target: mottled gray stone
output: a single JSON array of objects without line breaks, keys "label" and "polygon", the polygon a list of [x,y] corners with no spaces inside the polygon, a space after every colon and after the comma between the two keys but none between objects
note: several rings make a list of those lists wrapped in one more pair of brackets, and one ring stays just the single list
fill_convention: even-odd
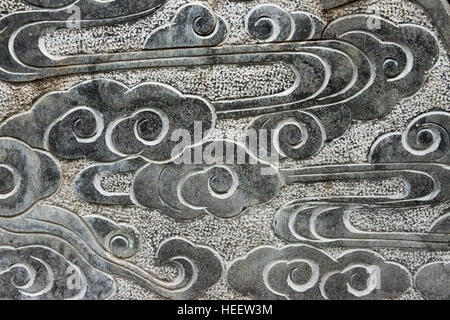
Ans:
[{"label": "mottled gray stone", "polygon": [[[445,45],[448,51],[450,48],[450,32],[448,26],[450,22],[450,6],[448,0],[409,0],[416,3],[423,7],[431,17],[436,25],[440,32]],[[331,9],[350,3],[360,0],[321,0],[321,3],[324,9]]]},{"label": "mottled gray stone", "polygon": [[[433,92],[446,85],[426,82],[428,77],[436,81],[435,68],[445,73],[445,54],[433,31],[440,30],[442,43],[448,47],[448,4],[442,0],[417,1],[433,19],[432,25],[416,16],[411,20],[394,14],[385,18],[353,11],[364,2],[344,1],[322,1],[326,8],[349,4],[326,13],[320,11],[320,4],[307,0],[300,6],[277,0],[272,4],[220,2],[188,3],[182,0],[100,2],[92,0],[71,1],[25,0],[17,7],[26,10],[1,17],[0,86],[16,92],[8,114],[22,110],[0,125],[0,171],[0,299],[102,299],[139,294],[170,298],[221,297],[277,299],[393,299],[419,296],[429,299],[449,299],[448,253],[450,240],[449,197],[449,150],[450,146],[448,100],[424,99],[423,85]],[[288,69],[295,81],[275,89],[268,77],[269,94],[254,94],[245,89],[224,89],[225,98],[212,98],[198,89],[195,96],[187,93],[185,84],[170,86],[164,83],[182,68],[210,72],[220,66],[230,69],[245,66],[248,71],[274,67],[280,79]],[[133,23],[148,23],[136,48],[121,44],[111,53],[100,45],[95,54],[79,52],[64,56],[45,47],[55,34],[77,34],[72,28],[78,23],[90,40],[100,30],[120,30],[118,39],[128,41]],[[421,230],[402,226],[402,231],[363,223],[351,215],[355,212],[368,217],[387,211],[389,215],[414,213]],[[180,128],[192,136],[196,120],[203,123],[200,141],[171,141],[170,136]],[[219,139],[217,129],[233,131],[236,124],[247,124],[241,140],[249,145]],[[351,158],[355,139],[375,140],[366,157]],[[109,192],[102,181],[126,173],[130,185]],[[269,130],[268,143],[251,150],[251,132]],[[261,151],[282,159],[281,168],[264,161]],[[220,148],[243,155],[244,162],[221,155]],[[333,193],[340,183],[347,183],[357,190],[344,189]],[[55,87],[67,90],[49,92],[36,101],[37,91],[48,92]],[[198,153],[210,155],[206,162],[195,163]],[[331,152],[339,148],[350,155],[338,158]],[[267,243],[280,246],[297,241],[280,249],[260,245]],[[164,265],[160,268],[147,262],[156,259]],[[125,293],[115,289],[125,280]],[[71,15],[79,8],[80,22]],[[225,267],[218,252],[230,261]],[[344,253],[340,246],[354,249]],[[194,243],[208,243],[212,249]],[[354,227],[354,220],[365,228]],[[363,189],[369,184],[381,186]],[[89,74],[103,72],[101,77]]]},{"label": "mottled gray stone", "polygon": [[[181,238],[171,238],[161,243],[157,255],[160,263],[175,265],[178,269],[181,278],[172,281],[162,280],[124,259],[132,255],[138,246],[135,230],[116,224],[99,216],[89,216],[84,219],[69,211],[49,206],[36,206],[31,210],[19,216],[7,219],[0,217],[0,242],[19,249],[15,250],[8,249],[0,251],[1,263],[14,263],[7,273],[0,273],[1,281],[10,281],[16,272],[27,280],[27,273],[30,280],[25,290],[21,290],[21,284],[14,283],[2,288],[1,296],[5,298],[24,299],[32,298],[39,299],[59,299],[63,298],[96,299],[106,298],[114,293],[114,283],[109,275],[121,276],[137,283],[148,290],[153,291],[168,298],[187,299],[196,297],[219,280],[222,274],[222,261],[211,249],[201,246],[197,246]],[[35,270],[31,261],[36,259],[45,267],[47,275],[43,275],[45,282],[44,289],[40,278],[32,278]],[[72,287],[67,279],[72,278],[80,282],[78,286]],[[74,271],[67,273],[68,264]]]},{"label": "mottled gray stone", "polygon": [[[208,213],[221,218],[230,218],[245,212],[250,206],[259,204],[269,201],[278,193],[281,183],[278,173],[274,167],[258,160],[251,155],[241,146],[229,141],[214,140],[195,147],[187,148],[179,158],[165,164],[148,164],[137,172],[133,182],[132,200],[138,204],[151,208],[158,209],[163,213],[173,218],[183,220],[196,218]],[[210,156],[206,161],[196,164],[195,160],[199,153],[206,159],[205,155]],[[182,163],[183,159],[187,164]]]},{"label": "mottled gray stone", "polygon": [[7,137],[0,137],[0,172],[1,176],[0,187],[0,217],[14,216],[18,214],[22,213],[31,207],[38,201],[53,194],[59,186],[60,178],[59,165],[53,157],[46,153],[38,150],[33,149],[21,141]]},{"label": "mottled gray stone", "polygon": [[374,143],[368,155],[368,164],[360,165],[356,164],[312,167],[289,171],[284,171],[287,183],[306,183],[314,181],[325,181],[363,179],[381,181],[393,177],[398,178],[405,182],[406,188],[401,194],[390,196],[361,196],[317,197],[297,200],[282,208],[274,217],[274,229],[276,234],[289,242],[303,242],[330,245],[368,247],[380,246],[395,247],[406,247],[448,250],[450,239],[450,229],[448,229],[448,216],[439,217],[428,233],[362,232],[350,224],[349,215],[352,210],[373,210],[378,207],[395,208],[402,208],[427,204],[448,203],[450,194],[450,177],[449,164],[450,142],[449,126],[450,112],[433,111],[421,115],[412,120],[403,133],[390,133],[380,136]]},{"label": "mottled gray stone", "polygon": [[433,262],[419,268],[414,278],[415,284],[419,292],[427,298],[434,300],[440,299],[441,300],[450,300],[450,262]]},{"label": "mottled gray stone", "polygon": [[354,299],[391,299],[400,295],[412,285],[412,277],[405,267],[385,260],[373,251],[356,250],[345,253],[335,260],[322,251],[308,246],[290,245],[279,249],[272,247],[260,247],[253,250],[244,257],[233,262],[229,268],[227,276],[229,285],[239,292],[257,299],[341,299],[345,300]]},{"label": "mottled gray stone", "polygon": [[351,3],[359,0],[320,0],[322,5],[324,9],[330,9],[334,8],[350,3]]},{"label": "mottled gray stone", "polygon": [[[268,138],[280,149],[267,151],[296,159],[305,159],[319,151],[324,142],[340,137],[351,124],[351,119],[370,120],[378,118],[389,112],[396,103],[420,89],[425,74],[436,62],[438,51],[436,39],[426,29],[412,25],[397,25],[383,18],[369,15],[355,15],[336,20],[326,27],[322,37],[329,40],[306,42],[292,41],[302,36],[300,29],[290,25],[296,23],[295,17],[307,17],[311,33],[307,38],[316,37],[314,30],[323,28],[320,21],[300,12],[290,14],[275,6],[265,5],[255,8],[246,18],[246,30],[256,36],[262,31],[266,42],[290,40],[281,44],[207,48],[184,48],[159,51],[146,58],[146,52],[142,51],[141,66],[184,65],[204,66],[213,64],[286,63],[294,68],[297,79],[293,87],[281,93],[260,97],[214,101],[210,104],[200,97],[185,96],[162,84],[145,84],[130,90],[122,84],[106,80],[95,80],[81,84],[64,93],[53,93],[44,97],[33,106],[35,116],[27,115],[13,119],[2,126],[1,134],[16,136],[35,146],[43,146],[62,158],[71,159],[87,156],[93,160],[111,161],[127,155],[140,154],[149,160],[160,161],[170,160],[170,150],[176,145],[168,139],[175,129],[185,129],[193,133],[193,121],[202,121],[203,127],[202,137],[206,138],[215,124],[216,116],[221,119],[260,115],[249,127],[258,131],[263,129],[276,132]],[[305,150],[296,150],[305,135],[305,130],[313,130],[307,137],[314,136],[314,140],[306,144]],[[126,65],[128,57],[136,61],[134,54],[117,56],[116,69]],[[143,129],[152,130],[139,137],[140,131],[131,130],[136,123],[144,124]],[[196,15],[209,17],[211,12],[202,7]],[[42,108],[54,114],[53,118],[40,116]],[[370,30],[369,22],[380,25],[378,29]],[[271,35],[272,30],[286,30],[278,34]],[[43,135],[50,126],[48,138]],[[181,8],[189,11],[194,5]],[[154,40],[156,47],[163,40]],[[75,56],[70,64],[77,65]],[[285,15],[293,19],[280,19]],[[169,106],[162,106],[166,101],[170,102]],[[268,22],[272,29],[263,26]],[[171,28],[182,22],[176,21]],[[179,118],[180,114],[191,116]],[[90,59],[84,54],[81,59]],[[259,15],[264,17],[260,24]]]},{"label": "mottled gray stone", "polygon": [[265,4],[254,7],[245,17],[245,26],[248,32],[254,37],[265,42],[295,41],[302,40],[319,39],[324,27],[324,22],[319,18],[306,12],[298,12],[289,13],[278,6],[269,4]]},{"label": "mottled gray stone", "polygon": [[217,16],[209,9],[205,5],[198,4],[189,4],[181,7],[177,12],[173,20],[167,25],[155,29],[148,37],[144,45],[144,49],[156,49],[182,47],[213,46],[217,45],[224,41],[228,31],[226,22],[222,18]]},{"label": "mottled gray stone", "polygon": [[22,247],[15,248],[9,247],[0,247],[0,282],[1,286],[0,299],[29,300],[51,300],[106,299],[115,293],[115,284],[111,275],[101,272],[80,260],[76,264],[51,248],[38,245],[29,245]]},{"label": "mottled gray stone", "polygon": [[93,203],[130,205],[134,204],[129,194],[117,193],[112,193],[103,189],[101,185],[101,179],[109,174],[130,173],[135,174],[137,170],[147,164],[146,160],[140,157],[130,158],[107,164],[96,164],[82,171],[78,176],[75,182],[75,188],[78,196],[85,201]]},{"label": "mottled gray stone", "polygon": [[450,33],[449,29],[450,21],[450,5],[448,0],[413,0],[424,8],[433,20],[440,33],[446,47],[447,51],[450,50]]},{"label": "mottled gray stone", "polygon": [[34,147],[46,149],[62,159],[75,159],[83,157],[99,161],[110,161],[138,154],[147,159],[155,161],[167,161],[173,157],[172,151],[178,142],[171,139],[174,130],[184,129],[194,137],[195,120],[202,123],[200,135],[207,137],[215,123],[215,115],[211,104],[200,97],[186,96],[169,86],[159,83],[146,83],[131,89],[118,82],[104,79],[95,79],[80,84],[65,92],[51,92],[37,101],[30,111],[7,120],[0,127],[0,134],[15,137],[24,141]]},{"label": "mottled gray stone", "polygon": [[[271,200],[279,191],[282,186],[297,183],[305,184],[319,182],[355,180],[371,180],[380,181],[392,178],[401,179],[408,186],[401,195],[371,196],[348,196],[322,197],[318,195],[313,199],[300,199],[289,205],[289,210],[283,210],[277,219],[282,220],[276,225],[284,230],[286,224],[295,222],[309,226],[308,219],[317,219],[318,211],[312,210],[310,214],[303,213],[301,222],[293,220],[291,210],[303,212],[309,202],[325,202],[326,212],[332,212],[326,219],[331,221],[324,223],[326,234],[328,226],[336,226],[335,232],[339,233],[337,225],[346,230],[346,211],[361,207],[400,208],[447,202],[450,194],[448,156],[450,149],[448,125],[450,113],[436,111],[421,115],[412,121],[404,133],[389,133],[378,138],[370,150],[367,164],[352,164],[316,166],[278,170],[248,154],[248,150],[237,144],[227,141],[216,140],[185,149],[182,154],[171,162],[163,164],[148,163],[146,166],[140,158],[133,158],[109,165],[97,165],[83,171],[77,179],[77,193],[84,199],[90,202],[112,204],[129,204],[134,203],[151,208],[158,208],[164,213],[176,219],[193,219],[207,213],[224,218],[230,218],[239,214],[250,206]],[[101,188],[98,182],[99,177],[112,172],[135,172],[131,194],[109,194]],[[300,148],[292,148],[297,152],[306,152],[310,155],[320,148],[320,143],[316,139],[320,128],[315,132],[313,126],[303,120],[307,132],[302,135],[309,137]],[[440,242],[440,247],[445,246],[450,239],[448,234],[424,239],[424,235],[400,235],[392,236],[392,240],[412,240],[428,246],[427,242]],[[220,182],[216,191],[213,183],[215,178]],[[286,228],[281,235],[290,239],[283,233],[293,228]],[[270,172],[263,172],[265,165]],[[334,209],[338,209],[339,214],[334,213]],[[323,206],[318,206],[320,212]]]}]

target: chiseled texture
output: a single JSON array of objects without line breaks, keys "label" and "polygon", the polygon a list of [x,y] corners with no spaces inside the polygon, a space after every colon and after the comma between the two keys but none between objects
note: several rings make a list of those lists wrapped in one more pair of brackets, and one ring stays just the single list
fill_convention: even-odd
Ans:
[{"label": "chiseled texture", "polygon": [[[278,209],[292,200],[319,194],[328,195],[338,194],[344,190],[352,190],[354,194],[397,192],[402,187],[400,181],[392,180],[380,185],[365,183],[334,183],[287,186],[272,202],[250,208],[245,214],[229,220],[223,220],[209,215],[190,221],[178,222],[158,212],[134,206],[110,206],[89,204],[79,199],[74,192],[75,176],[94,162],[84,159],[73,161],[61,161],[61,176],[62,186],[56,194],[40,203],[60,206],[83,216],[97,214],[110,218],[119,223],[125,223],[138,227],[142,236],[141,250],[130,259],[160,277],[172,278],[176,271],[168,267],[155,267],[155,252],[162,241],[173,236],[183,237],[192,242],[209,246],[217,251],[226,263],[243,256],[257,246],[266,245],[281,247],[285,244],[272,230],[272,219]],[[205,68],[177,68],[150,70],[117,71],[108,73],[76,75],[54,78],[19,84],[0,83],[0,117],[2,121],[14,114],[28,110],[36,99],[45,93],[55,90],[66,90],[82,81],[99,77],[121,81],[130,88],[146,81],[159,81],[173,86],[185,94],[198,94],[207,99],[218,99],[232,97],[248,97],[281,92],[292,84],[294,77],[284,65],[278,64],[271,67],[263,66],[240,67],[220,66]],[[400,102],[384,117],[375,121],[356,121],[344,135],[325,145],[319,153],[308,159],[300,161],[284,160],[281,164],[284,169],[309,165],[365,162],[371,144],[381,134],[392,131],[403,131],[413,117],[435,108],[450,111],[449,76],[450,61],[444,47],[439,39],[441,52],[436,66],[428,73],[424,84],[417,94]],[[44,35],[43,40],[50,53],[64,55],[79,53],[115,52],[140,49],[152,30],[170,21],[179,7],[191,1],[183,0],[169,0],[165,6],[155,14],[137,22],[114,26],[97,27],[78,31],[60,31]],[[307,11],[329,21],[347,14],[358,13],[379,13],[397,23],[414,23],[426,27],[439,36],[429,17],[418,7],[408,0],[361,0],[327,12],[322,11],[319,0],[271,0],[270,2],[291,11],[296,10]],[[354,212],[350,218],[353,224],[362,230],[373,231],[426,231],[433,221],[448,209],[448,204],[434,206],[404,211],[394,210],[384,210],[378,213]],[[240,2],[224,0],[202,1],[229,23],[229,35],[225,42],[231,44],[256,42],[246,33],[243,22],[245,14],[254,6],[268,1],[260,0]],[[437,261],[446,261],[450,259],[450,252],[400,249],[373,249],[387,260],[404,264],[413,275],[421,266]],[[117,292],[112,299],[162,299],[158,295],[148,291],[129,281],[117,278]],[[249,117],[236,120],[219,120],[212,136],[220,139],[226,134],[233,134],[237,140],[244,138],[242,129],[249,123]],[[224,278],[199,298],[201,299],[247,299],[228,287]],[[0,0],[0,15],[32,8],[18,0]],[[129,189],[129,178],[121,175],[117,180],[109,179],[102,182],[113,190]],[[399,298],[404,299],[421,299],[419,293],[410,288]],[[348,249],[340,248],[329,248],[324,250],[331,256],[336,258]]]}]

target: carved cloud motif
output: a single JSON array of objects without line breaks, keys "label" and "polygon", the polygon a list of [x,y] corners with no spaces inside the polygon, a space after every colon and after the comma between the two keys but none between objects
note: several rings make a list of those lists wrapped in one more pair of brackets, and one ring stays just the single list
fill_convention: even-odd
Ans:
[{"label": "carved cloud motif", "polygon": [[14,116],[1,125],[0,134],[18,138],[35,147],[46,149],[60,158],[69,159],[87,158],[99,161],[111,161],[137,154],[147,159],[155,161],[165,161],[173,157],[172,150],[179,142],[171,140],[172,133],[178,129],[184,129],[193,136],[195,121],[202,122],[201,136],[207,136],[215,124],[215,117],[211,105],[203,99],[183,94],[167,85],[156,83],[145,83],[131,89],[116,81],[100,79],[83,82],[67,91],[49,93],[38,100],[30,111]]},{"label": "carved cloud motif", "polygon": [[425,265],[420,268],[416,273],[414,278],[416,289],[426,298],[432,300],[450,300],[450,261],[445,262],[433,262]]},{"label": "carved cloud motif", "polygon": [[244,257],[233,262],[228,271],[228,283],[232,288],[240,293],[256,299],[293,299],[297,300],[308,299],[391,299],[399,296],[412,285],[412,277],[406,268],[398,264],[384,260],[381,256],[372,251],[360,250],[346,252],[338,258],[334,259],[322,251],[309,246],[297,245],[290,245],[280,249],[269,247],[259,247],[251,251]]},{"label": "carved cloud motif", "polygon": [[403,132],[395,132],[384,134],[373,143],[368,155],[368,164],[354,164],[307,167],[284,171],[287,183],[297,183],[366,180],[378,181],[391,178],[400,179],[404,185],[403,190],[397,194],[385,195],[349,196],[343,195],[306,198],[296,200],[281,208],[274,217],[274,230],[277,235],[290,242],[319,243],[323,245],[407,247],[447,250],[450,239],[449,218],[448,214],[442,216],[435,221],[429,231],[420,233],[396,232],[368,232],[359,230],[350,223],[349,216],[353,210],[376,210],[380,208],[401,208],[431,205],[448,202],[450,198],[450,171],[449,167],[450,137],[450,113],[442,111],[430,111],[415,117]]},{"label": "carved cloud motif", "polygon": [[[155,164],[151,163],[138,170],[133,181],[132,199],[138,204],[147,207],[161,210],[161,212],[173,218],[184,220],[199,217],[207,213],[224,218],[230,218],[243,212],[250,206],[267,202],[277,194],[281,185],[280,178],[276,169],[250,155],[245,148],[231,141],[216,140],[205,142],[201,145],[187,148],[180,157],[167,164]],[[211,155],[207,162],[195,163],[196,153]],[[233,156],[230,156],[230,150],[233,150]],[[190,161],[184,164],[180,161]]]},{"label": "carved cloud motif", "polygon": [[187,4],[179,8],[171,22],[167,25],[162,26],[152,31],[146,40],[144,46],[145,49],[158,49],[184,47],[214,46],[219,44],[224,41],[227,34],[228,28],[224,19],[218,16],[205,6],[199,3]]},{"label": "carved cloud motif", "polygon": [[59,300],[96,299],[106,299],[115,293],[116,287],[114,280],[110,275],[99,271],[88,264],[80,261],[78,266],[70,262],[63,256],[51,248],[36,245],[16,249],[9,247],[0,247],[0,299],[29,300]]},{"label": "carved cloud motif", "polygon": [[54,193],[59,185],[60,179],[59,165],[54,158],[45,152],[33,149],[21,141],[7,137],[0,137],[0,217],[14,216],[23,212],[28,209],[38,201]]},{"label": "carved cloud motif", "polygon": [[[173,280],[162,280],[125,259],[133,255],[139,247],[139,234],[136,229],[126,225],[120,225],[99,216],[89,216],[82,218],[74,213],[53,206],[36,206],[20,216],[6,219],[0,217],[0,243],[7,243],[11,248],[0,249],[0,283],[11,280],[11,272],[17,272],[17,282],[2,288],[0,295],[6,298],[27,298],[35,293],[37,298],[57,298],[98,299],[105,298],[112,294],[114,285],[109,275],[126,278],[140,285],[144,288],[168,298],[189,299],[197,296],[221,279],[223,266],[220,257],[209,248],[195,245],[181,238],[170,238],[161,243],[157,252],[158,262],[178,268],[179,276]],[[69,290],[62,293],[54,288],[65,287],[63,274],[68,266],[72,267],[72,275],[78,279],[79,291]],[[40,263],[44,268],[36,266]],[[46,273],[42,274],[45,268]]]},{"label": "carved cloud motif", "polygon": [[368,156],[369,162],[374,163],[430,162],[446,164],[450,163],[450,113],[442,111],[432,111],[420,115],[411,122],[403,133],[398,132],[388,133],[379,137],[372,146]]}]

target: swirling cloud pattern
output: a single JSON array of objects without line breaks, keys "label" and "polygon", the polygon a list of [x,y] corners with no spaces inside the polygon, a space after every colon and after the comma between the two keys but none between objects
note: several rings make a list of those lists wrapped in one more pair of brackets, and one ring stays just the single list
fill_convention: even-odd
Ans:
[{"label": "swirling cloud pattern", "polygon": [[60,177],[59,166],[52,156],[44,152],[33,149],[21,141],[7,137],[0,137],[0,217],[13,216],[21,213],[28,209],[38,201],[54,193],[59,185],[60,181]]},{"label": "swirling cloud pattern", "polygon": [[79,262],[80,264],[76,265],[67,260],[64,256],[56,251],[49,248],[37,245],[19,248],[17,249],[9,247],[0,247],[0,299],[29,300],[57,300],[96,299],[106,299],[116,292],[116,288],[115,282],[111,276],[101,272],[86,263]]},{"label": "swirling cloud pattern", "polygon": [[200,3],[187,4],[179,8],[172,21],[168,24],[155,29],[151,33],[147,38],[144,45],[144,49],[158,49],[165,48],[188,47],[213,46],[217,45],[225,40],[228,30],[227,24],[223,18],[217,15],[204,5]]},{"label": "swirling cloud pattern", "polygon": [[376,163],[430,162],[446,164],[450,163],[450,113],[443,111],[431,111],[420,115],[413,119],[403,133],[400,132],[388,133],[381,136],[374,142],[369,153],[369,162]]},{"label": "swirling cloud pattern", "polygon": [[97,79],[84,82],[67,91],[49,93],[37,101],[30,111],[10,118],[0,128],[0,134],[18,138],[35,147],[46,149],[58,157],[65,159],[77,159],[85,157],[96,161],[110,161],[137,154],[154,161],[167,161],[172,155],[172,149],[178,143],[171,139],[172,133],[179,128],[185,130],[193,136],[195,123],[202,123],[200,135],[207,136],[214,126],[215,122],[214,112],[210,104],[201,98],[182,94],[170,86],[157,83],[145,83],[131,89],[116,81],[101,79]]},{"label": "swirling cloud pattern", "polygon": [[407,268],[395,263],[386,261],[378,254],[372,251],[360,250],[346,252],[337,259],[334,259],[322,251],[309,246],[299,245],[290,245],[280,249],[269,247],[257,247],[245,256],[233,262],[228,271],[228,283],[232,288],[240,293],[258,299],[379,299],[391,299],[399,296],[412,285],[412,279]]},{"label": "swirling cloud pattern", "polygon": [[245,17],[245,27],[248,33],[255,38],[262,41],[267,42],[292,41],[307,40],[320,38],[325,23],[318,17],[306,12],[298,11],[290,13],[278,6],[271,4],[262,4],[251,9]]},{"label": "swirling cloud pattern", "polygon": [[[276,168],[257,159],[248,153],[245,148],[233,142],[224,140],[205,141],[199,146],[187,148],[180,157],[169,163],[163,164],[149,164],[140,169],[136,174],[133,183],[132,198],[137,204],[147,207],[161,210],[161,212],[175,219],[192,219],[208,213],[223,218],[229,218],[237,215],[244,211],[250,206],[267,202],[277,194],[281,186],[280,178]],[[196,164],[195,157],[199,152],[203,155],[211,155],[207,161]]]},{"label": "swirling cloud pattern", "polygon": [[375,119],[391,110],[393,106],[403,98],[408,97],[417,92],[421,87],[424,81],[426,72],[434,66],[439,56],[439,49],[436,37],[428,30],[420,26],[409,24],[402,24],[398,25],[380,16],[364,14],[360,14],[342,17],[330,23],[325,29],[322,38],[327,39],[339,39],[350,42],[356,46],[368,56],[376,74],[371,83],[362,93],[354,97],[350,104],[355,118],[363,120]]},{"label": "swirling cloud pattern", "polygon": [[[161,243],[156,255],[160,264],[171,266],[177,268],[178,276],[171,280],[162,279],[126,260],[135,254],[140,242],[139,232],[131,226],[120,224],[96,215],[91,215],[83,218],[72,212],[55,207],[37,205],[20,216],[0,219],[0,243],[6,243],[12,247],[5,250],[0,248],[0,273],[0,284],[9,281],[13,278],[19,280],[1,290],[0,296],[7,298],[26,298],[31,294],[44,298],[60,299],[65,298],[90,299],[101,299],[111,296],[114,285],[109,275],[123,277],[140,285],[144,288],[168,298],[179,299],[190,299],[199,295],[218,281],[222,276],[223,265],[219,256],[208,247],[199,246],[180,238],[169,238]],[[82,290],[66,290],[67,278],[62,276],[68,266],[72,266],[70,282],[79,281],[77,287]],[[15,251],[11,248],[29,248],[24,251]],[[11,275],[11,271],[17,275]]]},{"label": "swirling cloud pattern", "polygon": [[416,289],[426,298],[432,300],[450,300],[450,261],[446,262],[433,262],[425,265],[419,268],[414,277]]}]

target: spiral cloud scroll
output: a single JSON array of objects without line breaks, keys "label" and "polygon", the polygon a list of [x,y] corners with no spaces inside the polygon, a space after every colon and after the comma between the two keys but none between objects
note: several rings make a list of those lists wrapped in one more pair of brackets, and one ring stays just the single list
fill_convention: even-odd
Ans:
[{"label": "spiral cloud scroll", "polygon": [[30,208],[38,201],[51,195],[57,190],[60,180],[59,164],[52,156],[45,152],[33,149],[26,144],[18,140],[7,137],[0,137],[0,217],[14,216],[23,212]]},{"label": "spiral cloud scroll", "polygon": [[[176,268],[179,276],[173,280],[163,280],[126,260],[138,251],[140,240],[139,232],[133,227],[116,223],[100,216],[92,215],[82,218],[72,212],[51,206],[36,206],[20,216],[6,219],[0,217],[0,243],[7,244],[12,247],[0,248],[0,284],[14,279],[12,283],[0,289],[0,296],[11,299],[15,298],[26,299],[32,296],[44,299],[63,299],[67,298],[86,299],[105,299],[115,292],[115,282],[111,277],[116,276],[128,279],[140,285],[145,289],[156,293],[164,297],[176,299],[188,299],[196,297],[221,279],[223,267],[220,257],[209,248],[195,245],[181,238],[169,238],[161,243],[157,252],[157,257],[160,263]],[[61,292],[61,288],[65,288],[67,283],[70,290]]]},{"label": "spiral cloud scroll", "polygon": [[219,44],[224,41],[227,34],[228,28],[224,19],[218,16],[205,6],[199,3],[183,5],[177,12],[171,23],[158,28],[151,32],[144,45],[144,49],[157,49],[183,47],[214,46]]},{"label": "spiral cloud scroll", "polygon": [[208,136],[215,123],[215,115],[211,105],[202,98],[182,94],[171,87],[160,83],[145,83],[131,89],[116,81],[101,79],[84,82],[67,91],[49,93],[38,100],[30,111],[12,117],[0,126],[0,134],[18,138],[34,147],[45,149],[61,159],[72,159],[87,158],[99,161],[111,161],[138,154],[146,159],[156,161],[166,161],[172,158],[172,149],[179,143],[171,139],[173,131],[181,128],[194,136],[194,122],[202,122],[201,136]]},{"label": "spiral cloud scroll", "polygon": [[[179,158],[167,164],[149,164],[138,170],[133,180],[132,198],[136,203],[146,207],[158,209],[163,213],[173,218],[182,220],[196,218],[208,213],[221,218],[230,218],[242,213],[250,206],[260,204],[271,200],[278,192],[282,184],[276,168],[255,158],[243,147],[230,141],[215,140],[206,142],[198,146],[187,148]],[[208,163],[195,164],[195,154],[199,152],[204,155],[210,155]],[[190,161],[183,164],[178,161]],[[232,149],[233,157],[229,157]]]},{"label": "spiral cloud scroll", "polygon": [[238,259],[231,264],[228,271],[228,282],[231,287],[240,293],[256,299],[271,300],[288,299],[292,300],[319,299],[391,299],[399,296],[412,285],[412,278],[408,270],[397,263],[386,261],[374,251],[357,250],[344,253],[338,259],[334,259],[322,251],[309,246],[295,245],[290,245],[279,249],[272,247],[258,247],[251,251],[244,257]]},{"label": "spiral cloud scroll", "polygon": [[[8,0],[0,19],[0,79],[5,103],[25,109],[0,123],[0,299],[31,300],[90,300],[122,297],[122,278],[127,292],[131,283],[160,298],[183,299],[210,297],[208,290],[220,282],[236,293],[248,298],[301,300],[320,299],[396,299],[419,295],[426,299],[449,299],[450,190],[450,116],[444,95],[434,99],[443,105],[426,104],[429,94],[420,89],[445,89],[446,50],[450,8],[445,0],[386,1],[378,4],[405,13],[413,1],[430,13],[434,27],[427,29],[428,21],[405,23],[376,14],[365,14],[349,0],[320,0],[325,10],[347,3],[342,12],[326,13],[309,4],[280,1],[272,4],[242,0],[204,2],[155,0],[25,0],[11,7]],[[211,233],[228,226],[237,233],[233,239],[220,238],[227,262],[213,249],[201,243],[218,240]],[[73,199],[68,187],[84,202],[70,205],[84,207],[78,213],[59,207]],[[376,136],[389,122],[406,120],[402,130]],[[35,93],[50,77],[57,91]],[[260,246],[273,235],[283,242],[283,246]],[[243,240],[246,253],[238,257],[232,244]],[[220,133],[235,133],[239,127],[239,142],[221,138]],[[355,146],[361,136],[375,140],[370,147]],[[29,93],[33,103],[25,107],[20,96]],[[175,236],[177,229],[196,241]],[[143,251],[151,246],[156,250],[150,258]],[[139,225],[130,224],[140,214],[139,221],[150,219]],[[358,163],[348,163],[355,155],[362,160]],[[411,20],[419,21],[423,15],[415,13]],[[264,228],[260,224],[268,219],[273,222]],[[347,153],[347,141],[356,151]]]},{"label": "spiral cloud scroll", "polygon": [[111,296],[115,292],[116,288],[115,283],[112,277],[93,268],[86,264],[81,264],[81,267],[70,262],[63,256],[54,250],[47,247],[37,246],[29,246],[17,249],[6,247],[0,247],[0,284],[2,289],[0,291],[0,299],[29,300],[62,300],[91,299],[105,299]]},{"label": "spiral cloud scroll", "polygon": [[374,143],[369,154],[369,161],[375,163],[410,162],[430,162],[446,164],[450,163],[450,113],[442,111],[432,111],[420,115],[411,122],[403,133],[390,133],[380,136]]}]

